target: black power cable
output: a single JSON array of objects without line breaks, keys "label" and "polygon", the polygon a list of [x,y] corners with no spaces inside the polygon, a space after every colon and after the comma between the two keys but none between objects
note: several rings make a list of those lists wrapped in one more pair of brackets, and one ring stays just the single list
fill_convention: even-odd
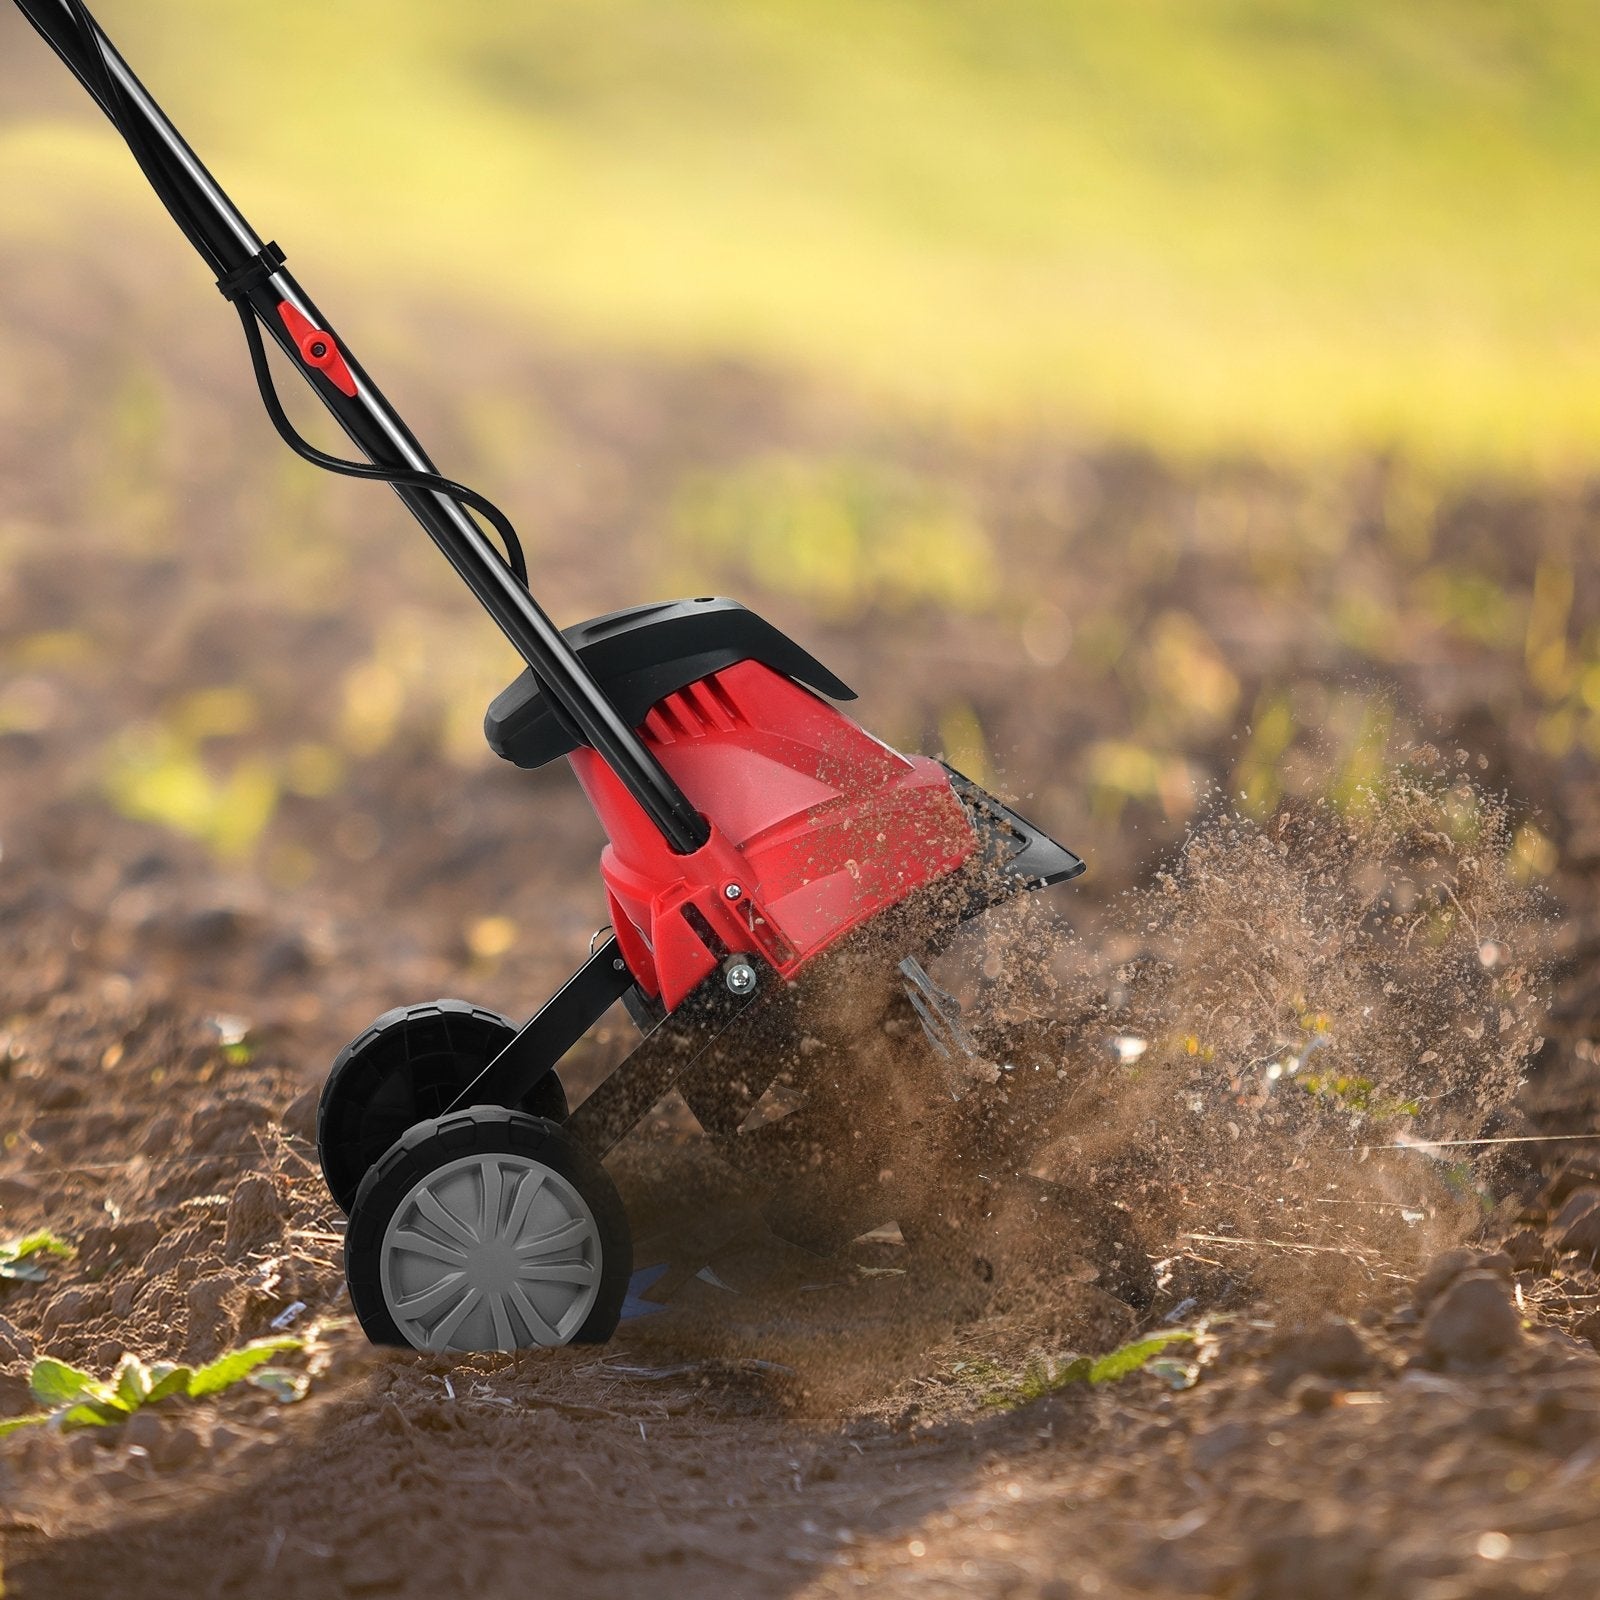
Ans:
[{"label": "black power cable", "polygon": [[[91,80],[91,89],[152,188],[190,244],[219,276],[219,287],[239,312],[262,402],[277,432],[295,453],[320,469],[349,477],[437,493],[483,515],[503,541],[505,565],[526,589],[529,575],[520,541],[511,520],[483,495],[436,473],[417,469],[385,467],[343,459],[314,447],[296,431],[282,404],[273,379],[256,312],[243,297],[240,271],[226,271],[185,202],[182,186],[173,181],[164,152],[145,138],[137,118],[128,115],[124,91],[106,56],[101,33],[82,0],[61,0],[80,39],[80,65]],[[37,19],[38,0],[16,0],[24,15],[47,40],[51,30]],[[259,256],[243,270],[246,280],[283,262],[279,251],[271,262]]]},{"label": "black power cable", "polygon": [[323,470],[360,479],[380,481],[396,486],[439,492],[484,515],[505,543],[507,566],[526,588],[529,579],[520,542],[511,522],[496,506],[473,490],[435,473],[382,467],[341,459],[312,446],[297,432],[286,413],[273,381],[260,326],[253,309],[243,299],[234,301],[250,352],[252,365],[264,407],[277,432],[296,454]]}]

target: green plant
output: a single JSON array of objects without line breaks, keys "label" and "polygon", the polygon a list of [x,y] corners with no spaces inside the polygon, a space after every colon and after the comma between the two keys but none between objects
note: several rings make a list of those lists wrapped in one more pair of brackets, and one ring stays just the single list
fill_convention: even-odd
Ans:
[{"label": "green plant", "polygon": [[1177,1361],[1162,1355],[1170,1345],[1194,1342],[1201,1337],[1198,1330],[1180,1329],[1149,1334],[1099,1357],[1073,1356],[1060,1365],[1046,1359],[1033,1361],[1017,1381],[986,1396],[987,1404],[1009,1408],[1081,1382],[1096,1385],[1117,1381],[1145,1369],[1151,1371],[1178,1389],[1190,1386],[1198,1374],[1198,1363]]},{"label": "green plant", "polygon": [[110,1380],[103,1380],[52,1357],[42,1357],[33,1364],[29,1388],[42,1411],[0,1421],[0,1437],[28,1426],[48,1424],[64,1429],[118,1424],[142,1408],[175,1397],[204,1398],[247,1380],[285,1402],[302,1398],[308,1385],[305,1375],[265,1365],[275,1354],[303,1348],[303,1341],[290,1335],[256,1340],[198,1368],[163,1362],[147,1364],[134,1354],[125,1354]]},{"label": "green plant", "polygon": [[1300,1086],[1307,1094],[1326,1100],[1351,1113],[1368,1115],[1381,1120],[1418,1115],[1422,1104],[1414,1098],[1403,1100],[1379,1097],[1375,1093],[1376,1085],[1371,1078],[1348,1075],[1323,1075],[1311,1074],[1298,1079]]},{"label": "green plant", "polygon": [[222,858],[236,858],[249,853],[272,818],[280,797],[279,778],[272,763],[256,755],[238,760],[225,778],[217,776],[205,756],[201,739],[181,728],[164,724],[146,724],[126,730],[107,750],[102,781],[109,800],[121,814],[133,820],[156,823],[201,840]]},{"label": "green plant", "polygon": [[39,1230],[29,1234],[0,1240],[0,1278],[33,1282],[42,1281],[48,1276],[43,1257],[69,1258],[75,1253],[72,1246],[48,1230]]}]

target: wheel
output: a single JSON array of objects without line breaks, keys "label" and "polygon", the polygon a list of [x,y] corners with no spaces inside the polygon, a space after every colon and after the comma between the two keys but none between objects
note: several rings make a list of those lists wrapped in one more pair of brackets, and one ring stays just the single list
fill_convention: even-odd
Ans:
[{"label": "wheel", "polygon": [[365,1176],[352,1205],[345,1243],[346,1279],[358,1319],[372,1342],[435,1351],[498,1351],[606,1340],[617,1326],[632,1270],[631,1234],[622,1202],[606,1170],[563,1127],[551,1121],[496,1107],[474,1107],[420,1123],[408,1131]]},{"label": "wheel", "polygon": [[[456,1097],[517,1033],[517,1026],[502,1014],[449,999],[390,1010],[340,1052],[328,1074],[318,1106],[317,1143],[324,1177],[335,1201],[346,1214],[366,1171],[408,1129],[422,1120],[442,1115]],[[553,1071],[517,1106],[519,1110],[559,1122],[567,1118],[566,1094]]]}]

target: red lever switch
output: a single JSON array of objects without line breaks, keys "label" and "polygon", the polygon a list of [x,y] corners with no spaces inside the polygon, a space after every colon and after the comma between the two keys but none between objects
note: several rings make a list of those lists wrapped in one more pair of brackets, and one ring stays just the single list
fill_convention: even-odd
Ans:
[{"label": "red lever switch", "polygon": [[327,379],[348,396],[354,397],[357,393],[357,383],[331,335],[315,326],[288,302],[284,301],[279,304],[279,314],[306,364],[322,372]]}]

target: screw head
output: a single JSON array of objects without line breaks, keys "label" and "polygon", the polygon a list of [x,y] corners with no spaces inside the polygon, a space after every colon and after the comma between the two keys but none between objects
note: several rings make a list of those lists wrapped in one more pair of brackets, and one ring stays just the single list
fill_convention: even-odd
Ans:
[{"label": "screw head", "polygon": [[753,992],[757,985],[758,977],[756,970],[748,961],[742,958],[734,958],[725,966],[725,984],[732,994],[742,996]]},{"label": "screw head", "polygon": [[730,901],[736,901],[742,897],[742,890],[739,884],[735,882],[726,883],[723,893],[726,899]]}]

